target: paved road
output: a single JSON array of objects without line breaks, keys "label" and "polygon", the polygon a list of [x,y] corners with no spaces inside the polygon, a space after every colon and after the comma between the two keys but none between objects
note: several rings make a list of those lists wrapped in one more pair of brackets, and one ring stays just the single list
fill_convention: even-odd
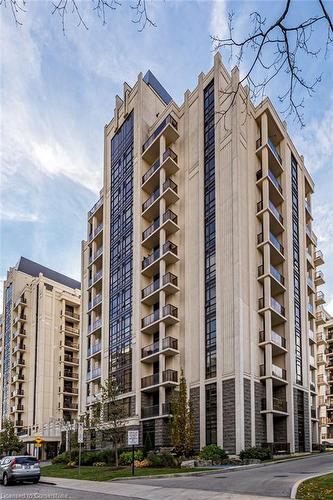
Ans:
[{"label": "paved road", "polygon": [[[140,479],[133,481],[139,485],[155,486],[162,488],[179,488],[189,490],[204,490],[225,493],[230,493],[244,495],[260,495],[270,497],[290,497],[291,489],[294,483],[300,479],[319,473],[324,474],[329,472],[333,472],[333,453],[324,453],[312,457],[291,461],[283,462],[253,469],[224,472],[196,477],[162,478],[164,479]],[[163,494],[158,497],[163,497]]]},{"label": "paved road", "polygon": [[11,485],[5,488],[1,483],[0,488],[0,500],[10,499],[17,500],[37,499],[60,500],[90,500],[94,499],[99,500],[140,500],[136,497],[133,497],[99,493],[97,494],[93,494],[89,491],[87,491],[64,488],[43,484],[34,485],[29,483],[25,483],[22,485]]}]

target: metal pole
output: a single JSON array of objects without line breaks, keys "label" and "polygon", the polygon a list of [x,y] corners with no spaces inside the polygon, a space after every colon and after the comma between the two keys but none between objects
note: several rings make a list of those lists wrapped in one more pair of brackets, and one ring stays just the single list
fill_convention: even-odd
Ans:
[{"label": "metal pole", "polygon": [[81,459],[81,441],[79,444],[79,465],[78,472],[80,476]]},{"label": "metal pole", "polygon": [[134,470],[134,445],[132,445],[132,475],[133,477],[135,473]]}]

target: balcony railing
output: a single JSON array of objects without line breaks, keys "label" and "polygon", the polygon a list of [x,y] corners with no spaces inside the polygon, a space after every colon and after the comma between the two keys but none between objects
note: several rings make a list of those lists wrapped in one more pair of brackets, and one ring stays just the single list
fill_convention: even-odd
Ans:
[{"label": "balcony railing", "polygon": [[90,356],[97,353],[101,351],[101,342],[98,342],[89,348],[87,352],[87,355]]},{"label": "balcony railing", "polygon": [[78,395],[78,389],[72,387],[67,385],[64,385],[64,387],[63,391],[67,393],[72,394]]},{"label": "balcony railing", "polygon": [[311,417],[312,419],[316,419],[317,417],[317,412],[316,408],[311,408]]},{"label": "balcony railing", "polygon": [[144,153],[155,140],[157,137],[168,124],[171,124],[177,131],[178,125],[175,119],[170,115],[168,115],[155,130],[153,133],[143,145],[142,150]]},{"label": "balcony railing", "polygon": [[97,378],[101,376],[101,368],[99,367],[94,369],[89,372],[87,372],[87,380],[91,380],[95,378]]},{"label": "balcony railing", "polygon": [[142,184],[144,184],[155,172],[160,166],[160,159],[156,160],[146,173],[143,175],[142,180]]},{"label": "balcony railing", "polygon": [[142,212],[143,212],[153,204],[156,199],[160,196],[160,188],[157,188],[152,194],[142,205]]},{"label": "balcony railing", "polygon": [[88,326],[88,334],[100,328],[101,328],[102,324],[102,319],[99,318],[92,324]]},{"label": "balcony railing", "polygon": [[271,300],[271,305],[274,310],[280,314],[280,315],[285,316],[285,310],[284,306],[280,304],[277,300],[272,297]]},{"label": "balcony railing", "polygon": [[170,158],[177,163],[178,160],[177,155],[171,148],[167,148],[163,154],[163,162]]},{"label": "balcony railing", "polygon": [[[273,403],[272,407],[273,411],[285,412],[286,414],[287,410],[287,401],[280,398],[274,397],[273,398]],[[262,410],[267,410],[267,402],[266,398],[263,398],[262,401]]]},{"label": "balcony railing", "polygon": [[277,238],[270,232],[269,238],[271,243],[272,243],[275,248],[282,254],[284,254],[284,248],[283,246]]},{"label": "balcony railing", "polygon": [[159,404],[158,404],[156,405],[155,405],[144,407],[141,408],[141,418],[152,418],[158,416],[159,416]]},{"label": "balcony railing", "polygon": [[145,388],[159,384],[159,373],[155,373],[155,374],[143,377],[141,380],[141,388]]},{"label": "balcony railing", "polygon": [[149,237],[155,230],[157,230],[160,225],[160,218],[158,217],[147,229],[143,231],[142,236],[142,241],[143,241]]},{"label": "balcony railing", "polygon": [[[157,310],[152,313],[142,318],[142,328],[144,328],[159,320],[160,318],[160,312],[161,310]],[[166,304],[162,309],[162,318],[166,316],[170,315],[177,318],[178,316],[178,308],[170,304]]]},{"label": "balcony railing", "polygon": [[78,409],[78,405],[77,403],[73,403],[69,402],[68,403],[64,401],[63,406],[64,409],[71,409],[76,410]]},{"label": "balcony railing", "polygon": [[314,256],[315,260],[319,260],[323,262],[324,258],[323,260],[323,254],[321,250],[318,250],[316,251]]},{"label": "balcony railing", "polygon": [[147,297],[160,288],[160,280],[158,279],[154,281],[149,285],[147,286],[142,290],[142,299],[146,298]]},{"label": "balcony railing", "polygon": [[103,223],[101,223],[89,234],[88,239],[90,242],[93,239],[102,231],[103,227]]},{"label": "balcony railing", "polygon": [[88,218],[90,218],[98,209],[103,203],[103,195],[95,204],[92,208],[88,213]]},{"label": "balcony railing", "polygon": [[88,302],[88,310],[94,307],[102,302],[102,293],[100,293],[96,295],[92,301]]},{"label": "balcony railing", "polygon": [[281,162],[282,164],[282,160],[280,155],[277,150],[277,149],[272,140],[269,136],[267,142],[269,146],[270,149],[280,164]]},{"label": "balcony railing", "polygon": [[271,201],[269,201],[269,207],[272,212],[279,221],[282,225],[283,223],[283,217],[279,211]]},{"label": "balcony railing", "polygon": [[284,286],[285,281],[284,278],[284,277],[274,266],[270,265],[270,272],[274,278],[278,281]]},{"label": "balcony railing", "polygon": [[89,257],[89,264],[90,264],[100,256],[103,252],[103,246],[100,246],[96,251],[94,254]]},{"label": "balcony railing", "polygon": [[70,355],[66,354],[64,356],[64,361],[66,362],[78,364],[79,363],[79,359]]},{"label": "balcony railing", "polygon": [[323,292],[322,291],[318,291],[317,293],[316,291],[316,295],[315,298],[317,302],[323,302],[325,301],[325,297]]},{"label": "balcony railing", "polygon": [[72,378],[74,379],[78,379],[79,377],[79,375],[78,374],[73,372],[69,370],[64,370],[64,377]]},{"label": "balcony railing", "polygon": [[178,372],[175,370],[169,369],[162,372],[162,382],[173,382],[177,383],[178,381]]},{"label": "balcony railing", "polygon": [[78,343],[73,342],[69,340],[65,340],[64,343],[65,346],[68,347],[76,349],[80,348],[79,347]]},{"label": "balcony railing", "polygon": [[307,306],[308,312],[310,312],[313,316],[314,312],[314,309],[312,304],[310,303],[308,303]]},{"label": "balcony railing", "polygon": [[[272,365],[272,375],[283,380],[286,380],[286,371],[285,369],[273,364]],[[266,366],[267,365],[264,364],[260,365],[260,376],[267,376],[270,375],[266,373]]]},{"label": "balcony railing", "polygon": [[306,199],[305,198],[304,204],[306,209],[309,213],[311,216],[312,212],[310,202]]},{"label": "balcony railing", "polygon": [[315,274],[315,279],[318,280],[322,280],[324,279],[324,275],[322,271],[317,271]]},{"label": "balcony railing", "polygon": [[[159,352],[160,351],[159,347],[159,343],[158,341],[151,344],[142,348],[141,353],[141,357],[144,358],[150,356]],[[178,340],[172,337],[166,337],[162,339],[162,351],[168,349],[173,349],[178,350]]]},{"label": "balcony railing", "polygon": [[163,214],[163,223],[168,222],[166,221],[170,220],[176,224],[177,224],[177,215],[169,209]]}]

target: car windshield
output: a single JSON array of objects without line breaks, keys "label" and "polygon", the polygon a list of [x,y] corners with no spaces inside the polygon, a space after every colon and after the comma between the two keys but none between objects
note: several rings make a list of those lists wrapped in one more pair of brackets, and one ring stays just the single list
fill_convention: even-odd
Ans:
[{"label": "car windshield", "polygon": [[15,460],[17,464],[33,464],[37,463],[37,459],[35,457],[29,456],[25,456],[23,457],[16,457]]}]

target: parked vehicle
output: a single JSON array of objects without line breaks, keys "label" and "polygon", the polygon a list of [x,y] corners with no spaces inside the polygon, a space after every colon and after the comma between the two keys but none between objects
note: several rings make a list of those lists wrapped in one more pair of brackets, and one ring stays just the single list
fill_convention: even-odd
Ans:
[{"label": "parked vehicle", "polygon": [[26,455],[20,456],[7,456],[0,460],[0,480],[2,480],[4,486],[7,486],[11,483],[29,481],[34,483],[38,483],[40,479],[40,466],[39,461],[35,457]]}]

